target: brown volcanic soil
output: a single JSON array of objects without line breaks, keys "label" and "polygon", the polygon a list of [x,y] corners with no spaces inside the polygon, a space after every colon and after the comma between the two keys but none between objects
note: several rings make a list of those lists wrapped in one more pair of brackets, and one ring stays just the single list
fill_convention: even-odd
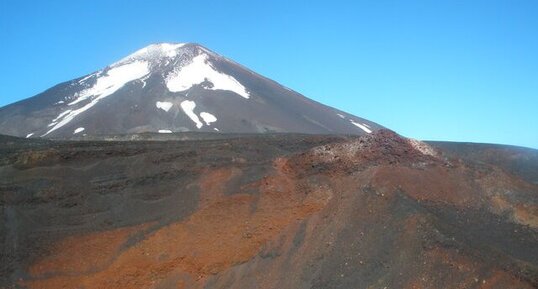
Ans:
[{"label": "brown volcanic soil", "polygon": [[466,156],[464,161],[454,153],[423,154],[409,141],[389,131],[380,131],[364,137],[288,135],[268,135],[182,141],[135,141],[131,142],[69,141],[29,141],[7,137],[0,139],[0,189],[3,221],[0,230],[3,253],[0,262],[0,287],[52,288],[537,288],[538,281],[538,186],[522,175],[491,163],[477,162]]}]

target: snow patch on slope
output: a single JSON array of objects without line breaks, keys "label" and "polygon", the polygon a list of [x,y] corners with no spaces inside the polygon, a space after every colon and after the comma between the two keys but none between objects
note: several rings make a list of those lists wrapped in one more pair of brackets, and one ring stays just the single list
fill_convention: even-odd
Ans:
[{"label": "snow patch on slope", "polygon": [[200,115],[201,117],[208,126],[212,123],[217,121],[217,118],[213,115],[207,112],[201,112]]},{"label": "snow patch on slope", "polygon": [[60,121],[42,136],[47,135],[56,130],[62,127],[68,123],[81,113],[88,110],[95,105],[102,99],[112,94],[129,82],[141,78],[149,73],[149,66],[147,62],[143,61],[136,61],[131,63],[111,68],[104,76],[100,76],[92,87],[86,89],[75,95],[76,100],[68,104],[70,106],[77,104],[84,100],[91,99],[90,102],[77,109],[69,110],[64,111],[51,122],[53,123]]},{"label": "snow patch on slope", "polygon": [[183,110],[191,120],[195,123],[197,128],[200,129],[203,125],[202,121],[201,123],[198,117],[194,112],[194,108],[196,107],[196,103],[194,101],[186,100],[180,104],[180,105]]},{"label": "snow patch on slope", "polygon": [[151,74],[147,74],[149,75],[144,76],[146,77],[140,78],[140,80],[142,83],[142,88],[144,88],[147,84],[147,82],[146,82],[148,78],[149,78]]},{"label": "snow patch on slope", "polygon": [[71,112],[72,111],[68,109],[68,110],[65,111],[61,113],[54,119],[53,120],[51,124],[49,124],[50,127],[53,122],[54,124],[60,119]]},{"label": "snow patch on slope", "polygon": [[79,84],[82,84],[83,83],[90,78],[99,73],[93,73],[85,77],[78,81]]},{"label": "snow patch on slope", "polygon": [[171,92],[179,92],[187,90],[193,86],[201,83],[207,80],[213,84],[213,87],[208,88],[212,90],[226,90],[231,91],[249,100],[250,95],[244,86],[231,76],[217,71],[209,62],[207,54],[200,54],[192,59],[192,62],[169,74],[166,80],[166,85]]},{"label": "snow patch on slope", "polygon": [[80,127],[76,129],[75,129],[73,133],[73,134],[77,134],[85,130],[85,128],[84,127]]},{"label": "snow patch on slope", "polygon": [[106,75],[98,78],[96,83],[91,87],[82,91],[76,95],[77,99],[67,105],[73,105],[85,100],[93,96],[97,96],[102,98],[112,94],[129,82],[140,78],[146,75],[150,72],[148,63],[145,61],[136,61],[131,63],[115,67],[109,70]]},{"label": "snow patch on slope", "polygon": [[359,123],[355,122],[352,120],[349,121],[354,125],[358,127],[367,133],[371,133],[372,131],[364,124]]},{"label": "snow patch on slope", "polygon": [[[371,128],[368,124],[356,122],[350,119],[348,120],[354,125],[358,127],[364,131],[369,134],[372,132]],[[343,114],[337,113],[337,116],[345,120],[346,120],[346,118]]]},{"label": "snow patch on slope", "polygon": [[165,102],[157,101],[156,103],[156,107],[165,111],[166,112],[167,112],[172,108],[173,104],[174,103],[169,102]]}]

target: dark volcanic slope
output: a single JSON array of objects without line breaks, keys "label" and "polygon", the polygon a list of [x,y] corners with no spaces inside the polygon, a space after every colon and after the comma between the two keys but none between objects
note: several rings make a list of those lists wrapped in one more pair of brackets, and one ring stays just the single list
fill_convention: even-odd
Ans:
[{"label": "dark volcanic slope", "polygon": [[493,165],[442,157],[426,145],[404,139],[388,131],[381,130],[370,135],[358,137],[287,135],[263,135],[238,138],[193,141],[79,142],[36,141],[7,138],[0,140],[0,190],[2,204],[0,277],[3,286],[17,285],[32,288],[449,288],[535,288],[538,284],[538,187]]},{"label": "dark volcanic slope", "polygon": [[335,133],[362,134],[382,128],[377,124],[318,103],[295,92],[199,45],[162,43],[148,46],[103,69],[84,77],[62,83],[31,98],[0,108],[0,133],[23,137],[63,138],[82,135],[106,135],[139,133],[144,132],[162,133],[192,131],[201,132],[253,133],[284,132],[331,134]]},{"label": "dark volcanic slope", "polygon": [[528,148],[504,145],[468,143],[442,142],[427,142],[432,145],[441,149],[449,156],[462,158],[473,162],[489,164],[503,168],[508,172],[517,175],[530,182],[538,184],[538,150]]}]

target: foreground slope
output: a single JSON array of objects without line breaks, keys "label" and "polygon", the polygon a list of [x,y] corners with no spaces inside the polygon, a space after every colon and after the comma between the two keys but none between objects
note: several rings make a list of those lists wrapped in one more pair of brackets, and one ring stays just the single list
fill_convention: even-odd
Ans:
[{"label": "foreground slope", "polygon": [[535,288],[538,284],[538,185],[493,164],[445,156],[426,144],[405,139],[389,131],[382,130],[362,137],[269,134],[236,138],[182,141],[64,142],[3,137],[0,148],[0,191],[2,195],[2,236],[1,285],[38,288]]},{"label": "foreground slope", "polygon": [[0,108],[0,133],[22,137],[63,138],[84,135],[92,136],[148,132],[161,133],[192,131],[200,132],[255,133],[277,132],[365,134],[382,128],[377,124],[315,102],[289,89],[197,44],[161,43],[148,46],[92,74],[59,84],[31,98]]}]

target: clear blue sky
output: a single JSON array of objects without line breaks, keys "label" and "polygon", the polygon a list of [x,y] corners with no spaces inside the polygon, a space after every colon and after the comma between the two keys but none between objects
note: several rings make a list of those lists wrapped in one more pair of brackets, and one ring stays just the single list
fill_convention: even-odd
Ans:
[{"label": "clear blue sky", "polygon": [[148,44],[156,42],[197,42],[295,90],[313,99],[379,123],[406,136],[422,139],[501,143],[538,148],[538,0],[496,1],[290,1],[135,1],[57,1],[0,0],[0,106],[34,95],[56,84],[97,70]]}]

